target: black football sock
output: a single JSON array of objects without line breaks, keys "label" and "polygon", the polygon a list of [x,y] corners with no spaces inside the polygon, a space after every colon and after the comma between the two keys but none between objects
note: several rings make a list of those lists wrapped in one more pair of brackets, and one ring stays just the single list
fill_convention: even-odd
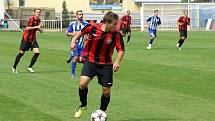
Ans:
[{"label": "black football sock", "polygon": [[149,45],[150,43],[152,45],[154,39],[150,39]]},{"label": "black football sock", "polygon": [[178,42],[180,44],[181,39],[179,39]]},{"label": "black football sock", "polygon": [[16,67],[18,64],[21,58],[24,54],[20,53],[16,56],[16,57],[13,67],[14,68],[16,69]]},{"label": "black football sock", "polygon": [[110,96],[108,97],[104,97],[106,96],[102,95],[101,98],[100,110],[105,111],[106,111],[107,108],[110,101]]},{"label": "black football sock", "polygon": [[87,87],[84,89],[80,89],[80,86],[79,89],[79,95],[81,103],[81,106],[85,107],[86,105],[87,107],[87,98],[88,88]]},{"label": "black football sock", "polygon": [[127,43],[129,43],[130,39],[131,36],[129,34],[127,38]]},{"label": "black football sock", "polygon": [[30,63],[29,68],[33,68],[32,67],[35,63],[36,62],[38,57],[40,53],[35,53],[32,58]]},{"label": "black football sock", "polygon": [[179,44],[179,48],[180,47],[183,45],[184,41],[185,40],[181,40]]}]

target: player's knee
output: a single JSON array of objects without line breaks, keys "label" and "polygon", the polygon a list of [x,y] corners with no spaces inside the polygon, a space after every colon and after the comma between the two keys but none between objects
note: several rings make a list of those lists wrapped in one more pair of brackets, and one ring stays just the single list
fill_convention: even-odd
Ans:
[{"label": "player's knee", "polygon": [[82,81],[81,80],[79,85],[81,89],[85,89],[87,86],[87,84]]},{"label": "player's knee", "polygon": [[25,53],[25,51],[20,50],[19,53],[21,53],[23,56]]},{"label": "player's knee", "polygon": [[186,38],[184,37],[180,37],[181,40],[184,40]]},{"label": "player's knee", "polygon": [[85,77],[84,75],[84,77],[82,76],[80,80],[80,81],[79,85],[81,89],[85,89],[87,86],[89,82],[90,78],[89,77]]},{"label": "player's knee", "polygon": [[79,59],[76,55],[74,58],[74,62],[79,62]]},{"label": "player's knee", "polygon": [[103,88],[103,94],[105,97],[109,97],[110,95],[110,88]]}]

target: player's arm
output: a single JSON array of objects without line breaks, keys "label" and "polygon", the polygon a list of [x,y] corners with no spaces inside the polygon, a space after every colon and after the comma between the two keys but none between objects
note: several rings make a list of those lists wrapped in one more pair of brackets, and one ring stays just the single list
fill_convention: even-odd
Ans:
[{"label": "player's arm", "polygon": [[26,28],[26,30],[35,30],[35,29],[39,30],[40,29],[42,25],[38,25],[38,26],[29,27],[28,25]]},{"label": "player's arm", "polygon": [[115,38],[117,39],[116,42],[117,56],[117,57],[113,65],[113,70],[114,72],[118,71],[119,67],[120,69],[120,64],[124,54],[124,45],[123,38],[121,34],[117,34],[119,35]]},{"label": "player's arm", "polygon": [[79,32],[66,32],[66,35],[69,37],[74,36]]},{"label": "player's arm", "polygon": [[29,31],[29,30],[33,30],[37,29],[37,30],[41,28],[43,26],[40,24],[37,26],[33,26],[34,22],[36,22],[35,19],[31,18],[32,19],[29,19],[27,27],[25,29]]},{"label": "player's arm", "polygon": [[66,33],[66,35],[69,37],[74,36],[78,33],[74,31],[73,26],[74,23],[71,23],[68,27]]},{"label": "player's arm", "polygon": [[80,37],[84,36],[84,35],[89,33],[91,31],[92,27],[89,23],[88,25],[83,28],[80,32],[76,32],[78,33],[72,38],[71,45],[71,49],[74,50],[76,45],[76,41],[80,39]]},{"label": "player's arm", "polygon": [[78,32],[73,38],[71,42],[71,49],[74,50],[76,45],[76,41],[82,36],[82,33],[80,32]]},{"label": "player's arm", "polygon": [[149,17],[146,21],[147,24],[144,25],[145,28],[149,28],[149,25],[148,25],[151,20],[152,17]]},{"label": "player's arm", "polygon": [[[38,32],[43,33],[43,29],[41,28],[37,29],[37,31],[40,31]],[[42,28],[42,24],[40,20],[39,26],[40,24],[41,26]]]},{"label": "player's arm", "polygon": [[187,18],[187,25],[190,25],[190,18]]},{"label": "player's arm", "polygon": [[182,25],[183,25],[182,18],[183,17],[180,17],[177,22],[177,26]]},{"label": "player's arm", "polygon": [[161,21],[159,17],[159,20],[157,24],[158,24],[157,27],[157,29],[160,29],[161,27]]},{"label": "player's arm", "polygon": [[122,18],[120,20],[121,23],[126,24],[128,23],[124,21],[125,16],[122,16]]}]

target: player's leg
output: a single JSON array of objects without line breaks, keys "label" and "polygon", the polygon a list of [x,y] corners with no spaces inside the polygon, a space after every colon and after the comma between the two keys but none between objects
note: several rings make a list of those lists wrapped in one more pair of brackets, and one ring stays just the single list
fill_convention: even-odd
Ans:
[{"label": "player's leg", "polygon": [[101,99],[100,110],[106,111],[110,101],[110,96],[111,88],[109,87],[104,87],[103,85],[102,90],[103,91],[102,94]]},{"label": "player's leg", "polygon": [[183,37],[181,37],[181,41],[182,40],[179,46],[180,48],[182,46],[187,37],[187,31],[185,29],[183,32]]},{"label": "player's leg", "polygon": [[79,47],[76,43],[76,48],[73,52],[74,56],[72,60],[71,71],[71,77],[74,77],[75,76],[76,66],[77,62],[79,62]]},{"label": "player's leg", "polygon": [[80,105],[78,109],[75,114],[76,119],[77,118],[81,117],[83,110],[85,110],[87,105],[87,99],[88,87],[87,87],[91,79],[95,76],[96,70],[95,64],[94,64],[90,62],[86,61],[83,66],[81,74],[80,82],[79,87],[79,96],[81,104]]},{"label": "player's leg", "polygon": [[147,49],[151,49],[152,47],[153,42],[156,37],[156,31],[150,30],[149,29],[150,38],[149,45],[148,43]]},{"label": "player's leg", "polygon": [[32,49],[33,47],[34,54],[31,59],[31,61],[27,69],[29,72],[34,73],[34,70],[32,68],[33,66],[36,62],[40,54],[39,46],[37,42],[35,40],[32,44]]},{"label": "player's leg", "polygon": [[111,88],[113,81],[113,72],[112,70],[113,66],[111,65],[105,65],[103,68],[99,69],[99,77],[98,75],[99,84],[103,85],[102,86],[102,93],[100,106],[100,110],[106,111],[110,101],[110,96]]},{"label": "player's leg", "polygon": [[25,51],[20,50],[16,57],[13,65],[12,70],[13,73],[17,73],[17,69],[16,68],[22,56],[24,55]]},{"label": "player's leg", "polygon": [[73,52],[70,48],[70,56],[67,60],[67,61],[65,62],[70,63],[73,58],[72,54]]},{"label": "player's leg", "polygon": [[22,56],[24,55],[25,51],[29,50],[29,46],[28,42],[26,42],[22,40],[20,46],[19,52],[16,57],[13,65],[12,70],[13,73],[17,73],[17,72],[16,68]]},{"label": "player's leg", "polygon": [[79,58],[76,54],[72,60],[71,69],[71,77],[74,77],[76,72],[76,66],[79,59]]},{"label": "player's leg", "polygon": [[131,42],[130,41],[131,35],[131,29],[129,27],[127,31],[128,34],[127,39],[127,43]]},{"label": "player's leg", "polygon": [[179,39],[180,38],[176,46],[178,46],[176,47],[180,50],[183,43],[184,43],[185,37],[185,31],[180,31],[182,30],[179,31],[180,33]]}]

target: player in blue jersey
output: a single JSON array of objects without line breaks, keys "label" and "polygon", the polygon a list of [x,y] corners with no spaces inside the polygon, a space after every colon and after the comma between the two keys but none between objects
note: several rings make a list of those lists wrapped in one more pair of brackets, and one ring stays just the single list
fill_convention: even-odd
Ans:
[{"label": "player in blue jersey", "polygon": [[[71,63],[70,62],[72,59],[71,72],[71,77],[74,77],[75,75],[76,63],[78,62],[82,62],[82,53],[84,46],[85,37],[81,37],[77,42],[76,40],[76,47],[74,51],[70,50],[70,57],[67,61],[67,63]],[[73,37],[85,27],[88,23],[85,21],[83,21],[83,12],[82,10],[78,10],[76,13],[76,18],[77,20],[73,22],[71,22],[67,29],[66,34],[67,36],[71,37],[71,41]]]},{"label": "player in blue jersey", "polygon": [[159,17],[158,16],[158,10],[155,10],[154,13],[154,15],[148,18],[147,21],[148,24],[147,27],[149,31],[150,37],[150,41],[147,47],[147,49],[151,49],[152,47],[153,40],[156,38],[156,33],[158,28],[160,28],[161,21]]}]

